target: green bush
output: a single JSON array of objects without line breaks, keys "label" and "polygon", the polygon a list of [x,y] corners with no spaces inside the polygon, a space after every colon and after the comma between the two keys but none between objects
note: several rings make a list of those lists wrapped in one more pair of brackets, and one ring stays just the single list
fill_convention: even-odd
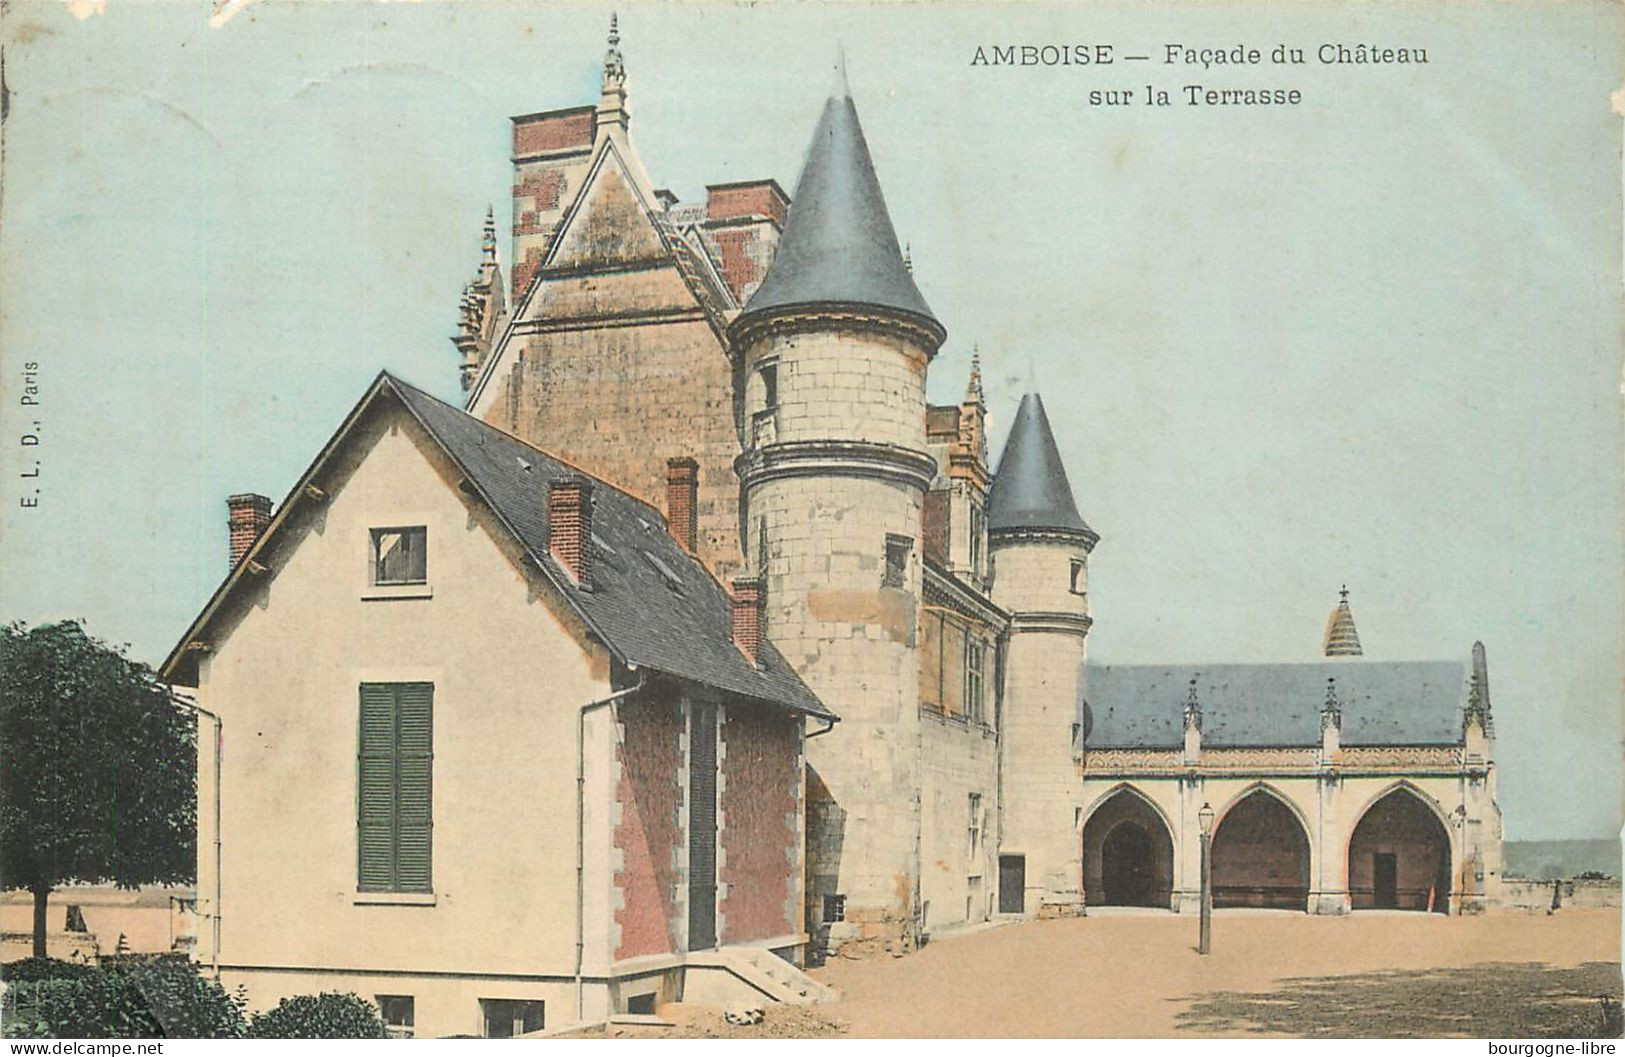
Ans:
[{"label": "green bush", "polygon": [[202,978],[189,963],[154,962],[91,970],[78,978],[9,982],[0,1010],[5,1036],[18,1038],[241,1038],[246,1030],[241,1000],[226,993],[217,982]]},{"label": "green bush", "polygon": [[266,1039],[378,1039],[387,1037],[384,1025],[376,1008],[368,1001],[350,993],[329,992],[313,996],[298,996],[284,999],[273,1009],[254,1016],[248,1031],[248,1037]]},{"label": "green bush", "polygon": [[58,979],[81,979],[98,971],[94,965],[47,958],[31,958],[0,964],[0,979],[8,983]]}]

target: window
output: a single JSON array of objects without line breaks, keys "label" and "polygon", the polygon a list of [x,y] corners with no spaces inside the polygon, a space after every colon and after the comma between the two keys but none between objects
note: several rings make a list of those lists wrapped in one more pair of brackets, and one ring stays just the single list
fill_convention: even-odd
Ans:
[{"label": "window", "polygon": [[1086,563],[1080,559],[1072,559],[1070,567],[1070,574],[1069,589],[1072,593],[1082,595],[1086,593],[1087,578],[1086,573]]},{"label": "window", "polygon": [[483,1027],[483,1038],[508,1038],[542,1030],[544,1026],[544,1002],[538,1000],[480,999]]},{"label": "window", "polygon": [[375,995],[388,1038],[413,1038],[415,1034],[414,1021],[414,996]]},{"label": "window", "polygon": [[426,583],[426,527],[414,527],[373,529],[371,533],[373,584],[378,585]]},{"label": "window", "polygon": [[978,793],[973,793],[968,796],[969,808],[969,820],[968,833],[969,857],[973,863],[981,858],[983,838],[983,821],[982,796]]},{"label": "window", "polygon": [[760,367],[760,375],[763,383],[764,403],[764,410],[775,410],[778,405],[777,364],[769,364]]},{"label": "window", "polygon": [[655,1015],[657,994],[652,992],[628,997],[626,1001],[626,1012],[635,1015]]},{"label": "window", "polygon": [[822,921],[825,925],[844,921],[845,895],[840,894],[824,895],[822,902]]},{"label": "window", "polygon": [[969,527],[970,531],[970,564],[973,575],[983,576],[984,530],[984,522],[982,506],[973,502],[970,507]]},{"label": "window", "polygon": [[968,721],[981,724],[984,720],[983,677],[983,669],[985,658],[985,646],[980,639],[967,635],[966,640],[965,667],[965,708]]},{"label": "window", "polygon": [[882,586],[888,588],[905,588],[908,567],[914,541],[910,537],[894,534],[888,534],[886,538],[885,563]]},{"label": "window", "polygon": [[431,892],[432,683],[361,683],[358,760],[358,889],[369,892]]}]

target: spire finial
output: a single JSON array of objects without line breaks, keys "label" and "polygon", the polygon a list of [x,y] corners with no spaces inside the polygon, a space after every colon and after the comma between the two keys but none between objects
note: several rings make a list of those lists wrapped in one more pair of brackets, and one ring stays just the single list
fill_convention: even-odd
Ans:
[{"label": "spire finial", "polygon": [[618,15],[612,12],[608,37],[608,44],[604,60],[604,86],[605,90],[620,86],[625,81],[625,71],[623,59],[619,49],[620,37],[618,30]]},{"label": "spire finial", "polygon": [[1356,657],[1362,655],[1362,649],[1348,600],[1349,591],[1345,583],[1340,590],[1340,600],[1329,616],[1323,641],[1323,655],[1329,657]]},{"label": "spire finial", "polygon": [[838,43],[835,67],[835,82],[832,93],[835,98],[849,98],[851,94],[847,77],[846,58],[843,44]]},{"label": "spire finial", "polygon": [[1197,679],[1193,677],[1189,682],[1188,694],[1183,709],[1184,729],[1189,730],[1193,729],[1200,732],[1202,728],[1202,708],[1197,689]]},{"label": "spire finial", "polygon": [[913,274],[913,265],[911,251],[911,243],[905,243],[903,255],[903,265],[907,272],[911,275]]},{"label": "spire finial", "polygon": [[979,350],[979,343],[974,343],[966,395],[966,403],[984,404],[984,398],[981,375],[981,368]]},{"label": "spire finial", "polygon": [[482,251],[484,260],[488,263],[492,263],[496,261],[497,247],[494,214],[494,207],[488,205],[483,230]]}]

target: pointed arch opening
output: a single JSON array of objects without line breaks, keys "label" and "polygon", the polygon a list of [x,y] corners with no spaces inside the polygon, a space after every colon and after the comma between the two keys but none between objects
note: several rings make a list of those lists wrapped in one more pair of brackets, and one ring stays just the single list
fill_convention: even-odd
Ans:
[{"label": "pointed arch opening", "polygon": [[1274,792],[1260,786],[1239,799],[1223,814],[1213,833],[1211,850],[1214,907],[1259,907],[1306,910],[1310,883],[1310,847],[1307,833],[1297,814]]},{"label": "pointed arch opening", "polygon": [[1173,898],[1173,842],[1171,832],[1161,814],[1143,795],[1126,786],[1107,796],[1091,814],[1082,831],[1082,851],[1085,899],[1090,906],[1141,906],[1171,909]]},{"label": "pointed arch opening", "polygon": [[1352,909],[1389,909],[1449,913],[1451,886],[1450,835],[1434,809],[1415,790],[1401,784],[1369,805],[1352,832],[1348,850],[1348,887]]}]

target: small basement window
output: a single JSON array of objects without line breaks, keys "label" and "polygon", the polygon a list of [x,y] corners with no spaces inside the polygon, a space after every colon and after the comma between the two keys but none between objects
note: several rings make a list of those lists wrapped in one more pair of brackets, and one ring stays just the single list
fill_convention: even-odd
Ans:
[{"label": "small basement window", "polygon": [[375,528],[371,532],[372,552],[373,585],[417,584],[426,583],[426,527]]},{"label": "small basement window", "polygon": [[480,999],[483,1027],[483,1038],[509,1038],[542,1030],[545,1023],[544,1009],[545,1002],[538,1000]]},{"label": "small basement window", "polygon": [[826,924],[838,923],[844,920],[845,902],[846,898],[844,894],[823,895],[822,912],[822,922]]},{"label": "small basement window", "polygon": [[910,537],[896,534],[887,534],[885,546],[885,566],[882,587],[889,588],[903,588],[906,584],[908,566],[912,551],[913,541]]},{"label": "small basement window", "polygon": [[626,1012],[635,1015],[655,1015],[657,994],[652,992],[629,997],[626,1001]]},{"label": "small basement window", "polygon": [[414,996],[388,995],[375,995],[388,1038],[413,1038],[415,1034],[414,1019]]}]

